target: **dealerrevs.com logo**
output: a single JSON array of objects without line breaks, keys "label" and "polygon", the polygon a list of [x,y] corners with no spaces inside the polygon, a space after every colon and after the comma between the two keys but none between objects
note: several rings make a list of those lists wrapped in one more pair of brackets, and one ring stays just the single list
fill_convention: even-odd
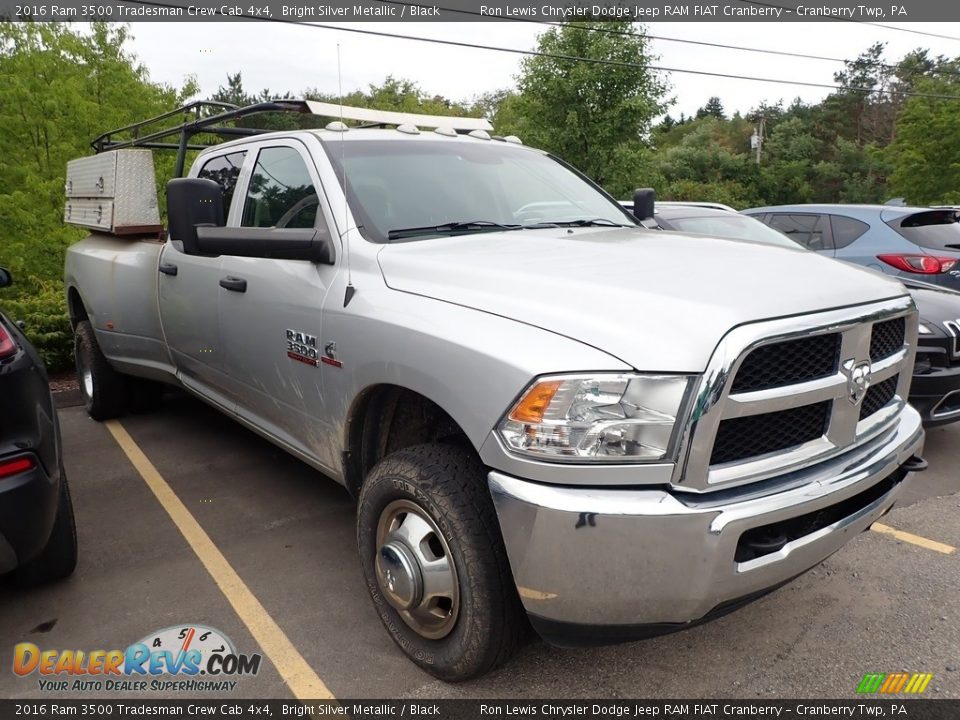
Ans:
[{"label": "dealerrevs.com logo", "polygon": [[236,677],[257,675],[260,667],[261,654],[238,654],[231,640],[217,629],[195,624],[168,627],[150,634],[123,650],[68,650],[42,649],[32,643],[19,643],[13,649],[13,672],[20,677],[38,676],[39,690],[44,691],[94,692],[113,691],[233,691],[237,684]]}]

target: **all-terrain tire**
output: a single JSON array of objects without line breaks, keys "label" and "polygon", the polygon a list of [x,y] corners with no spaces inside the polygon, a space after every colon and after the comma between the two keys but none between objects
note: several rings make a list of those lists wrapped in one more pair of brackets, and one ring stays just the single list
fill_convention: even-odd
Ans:
[{"label": "all-terrain tire", "polygon": [[101,421],[117,417],[123,413],[125,406],[125,378],[111,366],[103,354],[97,342],[94,331],[89,321],[82,321],[77,324],[75,331],[74,353],[79,386],[88,414],[95,420]]},{"label": "all-terrain tire", "polygon": [[[506,661],[527,635],[528,624],[517,594],[482,464],[472,451],[457,446],[436,443],[416,446],[389,455],[372,469],[361,490],[358,508],[358,544],[363,571],[374,606],[394,641],[410,659],[433,676],[446,681],[462,681],[482,675]],[[398,501],[412,503],[426,514],[443,535],[456,569],[459,591],[459,607],[454,626],[445,637],[429,639],[410,626],[384,595],[377,577],[377,534],[383,512]]]}]

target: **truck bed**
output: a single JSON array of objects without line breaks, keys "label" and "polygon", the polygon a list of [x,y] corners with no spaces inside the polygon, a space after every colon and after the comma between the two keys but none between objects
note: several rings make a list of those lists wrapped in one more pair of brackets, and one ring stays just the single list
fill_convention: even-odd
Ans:
[{"label": "truck bed", "polygon": [[163,245],[155,235],[119,237],[95,232],[67,250],[64,277],[74,323],[79,319],[75,297],[70,296],[81,288],[85,296],[79,297],[94,329],[103,352],[119,370],[133,374],[163,379],[172,375],[173,369],[163,340],[158,301],[158,264]]}]

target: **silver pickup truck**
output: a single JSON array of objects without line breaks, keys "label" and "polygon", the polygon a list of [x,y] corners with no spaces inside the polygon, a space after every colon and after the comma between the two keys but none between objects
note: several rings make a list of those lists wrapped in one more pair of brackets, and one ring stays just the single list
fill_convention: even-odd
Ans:
[{"label": "silver pickup truck", "polygon": [[[680,629],[729,611],[809,570],[891,509],[912,470],[922,469],[923,432],[918,414],[906,404],[917,336],[917,313],[902,284],[844,264],[792,249],[645,230],[642,193],[632,214],[564,162],[509,138],[491,137],[482,120],[417,116],[289,102],[271,105],[376,125],[261,133],[228,123],[251,109],[225,109],[178,127],[181,164],[200,133],[241,136],[200,151],[187,174],[167,186],[169,231],[161,234],[95,232],[68,250],[65,277],[81,384],[91,417],[102,420],[156,397],[157,382],[181,386],[348,488],[358,501],[357,542],[369,593],[391,637],[413,661],[442,680],[474,678],[507,659],[524,636],[528,618],[539,635],[558,645],[602,644]],[[100,151],[176,146],[142,130],[135,139],[98,138]],[[131,183],[115,180],[114,214]]]}]

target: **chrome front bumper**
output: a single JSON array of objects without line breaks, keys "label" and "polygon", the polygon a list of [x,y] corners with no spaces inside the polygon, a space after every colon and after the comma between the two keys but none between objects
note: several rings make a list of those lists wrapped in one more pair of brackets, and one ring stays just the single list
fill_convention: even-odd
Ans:
[{"label": "chrome front bumper", "polygon": [[896,427],[864,447],[839,457],[776,479],[776,489],[747,488],[701,495],[672,493],[662,488],[623,489],[547,486],[492,472],[487,476],[519,594],[536,627],[575,625],[581,635],[615,626],[681,626],[701,619],[722,606],[778,586],[821,562],[892,507],[905,482],[896,482],[890,490],[830,524],[792,540],[777,551],[742,562],[734,560],[737,547],[744,532],[828,508],[860,494],[897,473],[912,456],[921,452],[924,438],[919,413],[906,406]]}]

